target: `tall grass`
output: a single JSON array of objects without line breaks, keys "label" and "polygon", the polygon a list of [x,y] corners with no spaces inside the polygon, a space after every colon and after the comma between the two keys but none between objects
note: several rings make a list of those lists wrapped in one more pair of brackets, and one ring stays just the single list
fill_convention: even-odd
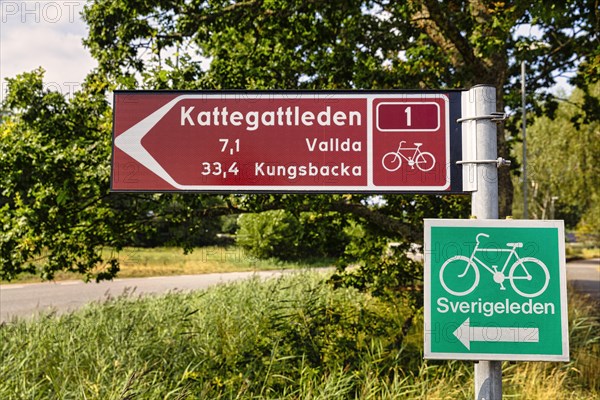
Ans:
[{"label": "tall grass", "polygon": [[[315,273],[289,276],[267,281],[252,280],[215,287],[203,292],[169,294],[135,301],[126,295],[100,304],[94,304],[72,314],[60,316],[49,315],[33,321],[16,321],[0,326],[0,399],[329,399],[473,399],[473,365],[468,361],[422,361],[422,322],[418,322],[404,339],[398,336],[409,310],[402,305],[383,301],[350,289],[333,290]],[[572,359],[571,363],[518,363],[504,365],[504,391],[507,398],[530,399],[597,399],[600,393],[598,377],[600,369],[599,328],[596,310],[577,296],[571,300],[571,339]]]}]

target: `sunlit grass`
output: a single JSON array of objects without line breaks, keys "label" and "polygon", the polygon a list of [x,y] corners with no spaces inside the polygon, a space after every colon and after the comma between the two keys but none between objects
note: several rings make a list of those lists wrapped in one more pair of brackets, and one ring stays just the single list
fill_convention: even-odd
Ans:
[{"label": "sunlit grass", "polygon": [[576,258],[587,259],[600,258],[600,247],[585,246],[580,243],[567,243],[565,248],[567,257],[570,258]]},{"label": "sunlit grass", "polygon": [[[329,260],[290,262],[284,262],[272,259],[268,260],[262,260],[252,257],[240,247],[234,246],[224,247],[212,246],[197,248],[185,255],[181,248],[160,247],[156,248],[125,248],[119,252],[109,249],[103,249],[104,258],[116,257],[120,264],[119,278],[201,274],[284,269],[299,269],[331,265],[333,261]],[[78,273],[58,272],[55,276],[55,280],[70,280],[83,279]],[[31,274],[23,274],[11,283],[40,282],[39,276]]]}]

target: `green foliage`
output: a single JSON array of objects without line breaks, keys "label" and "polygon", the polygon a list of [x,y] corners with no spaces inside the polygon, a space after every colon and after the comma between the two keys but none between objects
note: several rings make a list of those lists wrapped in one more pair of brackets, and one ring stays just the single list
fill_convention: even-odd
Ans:
[{"label": "green foliage", "polygon": [[299,221],[290,213],[283,210],[274,210],[261,213],[253,214],[245,214],[241,215],[238,222],[240,227],[236,235],[236,243],[246,249],[251,255],[261,258],[270,258],[289,259],[298,257],[298,239],[300,235],[300,228]]},{"label": "green foliage", "polygon": [[[344,255],[339,262],[340,267],[331,280],[336,286],[349,286],[356,287],[374,294],[374,295],[408,300],[416,311],[422,306],[422,295],[421,290],[423,275],[422,262],[411,258],[411,245],[399,242],[391,242],[387,239],[363,231],[352,234],[352,241],[346,248]],[[345,265],[354,265],[354,268],[346,269]]]},{"label": "green foliage", "polygon": [[[516,137],[519,131],[520,85],[520,62],[527,62],[529,103],[536,106],[540,99],[551,100],[547,89],[554,85],[556,76],[577,73],[573,82],[584,88],[597,79],[596,68],[599,50],[597,0],[571,0],[549,5],[544,1],[491,2],[458,0],[445,2],[422,0],[407,2],[356,0],[318,1],[285,0],[211,1],[160,0],[150,3],[133,0],[94,0],[87,6],[83,15],[90,29],[85,43],[99,63],[99,72],[108,77],[111,87],[163,89],[380,89],[467,88],[477,84],[490,84],[496,87],[498,108],[516,110],[515,117],[506,125],[507,137]],[[513,189],[508,170],[500,170],[500,217],[511,215]],[[498,137],[499,156],[510,158],[510,144],[501,125]],[[540,33],[536,36],[521,33],[524,29]]]},{"label": "green foliage", "polygon": [[[598,216],[600,192],[600,167],[597,160],[600,159],[600,124],[597,119],[584,123],[587,118],[580,118],[585,102],[584,98],[588,94],[576,89],[567,100],[560,102],[553,119],[546,117],[537,118],[527,132],[527,156],[529,213],[532,217],[541,219],[552,218],[564,219],[568,228],[578,228],[583,232],[599,235],[600,230],[600,220]],[[600,83],[590,87],[590,92],[596,100],[600,99]],[[516,199],[515,210],[522,212],[522,192],[518,191],[521,196]],[[516,185],[521,189],[522,181]],[[522,152],[520,144],[516,149]],[[573,120],[581,122],[576,124]]]},{"label": "green foliage", "polygon": [[[69,102],[59,93],[43,90],[42,69],[8,80],[8,88],[0,130],[0,220],[2,231],[0,238],[0,278],[10,279],[23,270],[34,270],[33,260],[45,258],[42,275],[50,279],[56,270],[65,269],[87,274],[102,261],[99,251],[100,245],[120,246],[123,237],[113,236],[118,228],[126,229],[115,216],[115,206],[106,197],[108,186],[110,147],[108,132],[110,121],[110,111],[101,93],[78,94]],[[118,268],[114,259],[108,259],[104,268],[94,273],[97,278],[114,274]]]},{"label": "green foliage", "polygon": [[299,218],[301,229],[300,246],[302,250],[301,258],[337,258],[341,256],[350,239],[346,227],[348,223],[348,219],[342,217],[338,212],[325,212],[313,211],[300,213]]},{"label": "green foliage", "polygon": [[[593,118],[597,105],[589,95],[598,55],[598,17],[595,0],[574,0],[549,5],[545,2],[419,1],[408,2],[265,0],[232,1],[168,0],[94,0],[87,3],[83,16],[90,31],[84,42],[99,65],[88,78],[83,91],[70,100],[54,92],[43,90],[40,72],[11,79],[2,116],[0,166],[2,189],[0,204],[2,276],[7,279],[24,270],[32,270],[36,259],[43,258],[42,275],[50,279],[56,270],[72,269],[96,278],[111,278],[118,269],[117,261],[99,257],[99,246],[121,247],[126,244],[166,242],[183,246],[187,250],[215,235],[221,216],[278,209],[291,212],[302,227],[285,251],[302,255],[304,246],[313,248],[311,254],[345,253],[343,262],[364,272],[360,286],[401,288],[410,286],[417,268],[403,257],[409,245],[422,241],[421,218],[426,217],[456,217],[468,215],[468,199],[458,197],[381,195],[376,202],[370,195],[141,195],[110,194],[108,187],[110,148],[110,112],[104,94],[116,88],[177,89],[363,89],[468,87],[477,83],[493,84],[497,89],[498,109],[518,109],[520,98],[518,77],[520,61],[527,61],[529,78],[528,92],[544,96],[558,74],[579,70],[575,83],[586,89],[581,113],[573,116],[583,125]],[[507,172],[500,171],[500,215],[511,214],[512,186]],[[353,223],[365,233],[347,249],[343,249],[345,228]],[[540,32],[539,38],[514,35],[520,27],[531,25]],[[499,155],[509,157],[509,147],[500,128]],[[389,242],[403,243],[390,262],[387,250]],[[517,118],[508,122],[508,132],[517,137]],[[314,213],[315,219],[302,217],[304,212]],[[570,214],[584,212],[575,206]]]},{"label": "green foliage", "polygon": [[[231,396],[273,398],[294,394],[304,398],[300,391],[305,380],[320,381],[320,376],[342,371],[352,377],[347,392],[354,392],[367,372],[384,375],[403,361],[419,360],[419,351],[413,343],[400,350],[396,345],[398,326],[403,319],[401,307],[374,299],[350,289],[333,291],[316,275],[300,274],[296,276],[264,283],[257,279],[240,284],[217,287],[205,293],[168,295],[162,298],[150,298],[134,302],[125,298],[110,301],[104,306],[90,306],[76,314],[62,317],[47,324],[22,323],[1,326],[2,356],[0,394],[3,399],[12,399],[14,394],[31,398],[66,398],[76,393],[87,398],[113,398],[125,388],[130,395],[145,399],[164,398],[168,393],[198,398],[227,398]],[[12,351],[26,335],[28,348],[17,352]],[[95,350],[86,348],[83,343],[94,344]],[[14,363],[22,364],[22,368],[14,368]],[[43,374],[38,374],[38,368],[43,368]]]},{"label": "green foliage", "polygon": [[[371,207],[371,212],[377,215],[388,215],[395,220],[400,220],[411,227],[410,232],[398,232],[388,219],[387,226],[376,218],[362,219],[358,218],[352,219],[346,231],[351,239],[338,263],[338,271],[332,278],[332,282],[338,286],[348,285],[360,288],[380,296],[402,299],[410,304],[416,312],[422,305],[422,287],[423,265],[416,255],[422,252],[422,243],[423,222],[425,218],[468,218],[470,211],[470,202],[467,196],[419,196],[397,195],[378,199]],[[349,264],[353,268],[346,268]]]},{"label": "green foliage", "polygon": [[[152,247],[163,246],[182,246],[186,252],[192,252],[194,247],[200,247],[209,245],[220,244],[227,241],[219,239],[218,234],[223,232],[224,218],[234,211],[227,209],[222,196],[204,195],[190,196],[175,194],[152,195],[150,217],[146,224],[145,229],[139,232],[130,244],[134,246]],[[115,198],[123,194],[114,194]]]},{"label": "green foliage", "polygon": [[281,260],[289,260],[339,257],[348,241],[343,228],[343,223],[335,213],[322,214],[314,212],[303,212],[297,217],[289,211],[281,209],[241,215],[238,220],[239,228],[236,235],[236,242],[254,256],[260,258],[275,258]]},{"label": "green foliage", "polygon": [[23,272],[35,273],[46,279],[52,279],[57,271],[75,272],[83,275],[85,279],[111,279],[119,270],[119,259],[101,252],[105,248],[113,248],[118,251],[125,245],[154,243],[179,245],[190,251],[196,244],[214,242],[221,215],[231,213],[220,196],[142,195],[110,194],[109,189],[112,114],[104,92],[105,87],[90,76],[81,92],[76,93],[69,99],[57,92],[44,89],[42,68],[8,80],[8,90],[3,104],[0,128],[0,254],[0,280],[10,280]]},{"label": "green foliage", "polygon": [[[409,311],[404,304],[373,297],[352,289],[334,290],[316,274],[298,274],[276,280],[262,281],[256,279],[193,293],[173,293],[159,297],[147,297],[136,301],[126,296],[90,305],[74,314],[0,324],[0,397],[7,400],[26,399],[152,399],[174,398],[197,399],[421,399],[426,398],[473,399],[473,367],[471,362],[422,361],[422,316],[417,316],[415,326],[403,337],[401,331]],[[600,358],[600,331],[595,306],[576,296],[570,296],[570,363],[506,363],[503,368],[503,393],[508,396],[557,399],[596,398],[600,390],[597,372]]]},{"label": "green foliage", "polygon": [[[111,83],[131,87],[138,85],[154,88],[272,89],[277,88],[412,88],[467,87],[477,83],[495,84],[502,100],[505,88],[511,103],[519,90],[513,78],[518,76],[520,60],[526,60],[533,73],[532,90],[552,86],[554,71],[580,67],[582,77],[598,52],[598,18],[594,0],[567,1],[550,5],[542,1],[493,2],[473,1],[432,2],[424,1],[404,2],[349,0],[330,2],[309,2],[296,0],[204,1],[161,0],[150,3],[133,0],[95,0],[86,7],[83,16],[90,29],[85,42],[102,72],[109,75]],[[533,36],[513,36],[520,25],[533,25],[541,32],[539,37],[550,49],[534,45],[539,40]],[[203,68],[198,67],[202,58],[207,59]],[[136,71],[142,79],[133,78]]]}]

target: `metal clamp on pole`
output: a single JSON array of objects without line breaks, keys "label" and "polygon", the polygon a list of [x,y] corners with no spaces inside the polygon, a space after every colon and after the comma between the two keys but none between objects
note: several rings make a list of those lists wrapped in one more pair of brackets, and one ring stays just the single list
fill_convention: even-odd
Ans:
[{"label": "metal clamp on pole", "polygon": [[507,117],[506,113],[500,112],[493,112],[488,115],[465,117],[457,119],[457,123],[460,123],[468,121],[488,119],[494,122],[500,122],[504,121]]},{"label": "metal clamp on pole", "polygon": [[495,160],[464,160],[458,161],[455,163],[460,165],[465,164],[496,164],[498,169],[499,168],[501,167],[510,166],[512,162],[501,157],[499,157]]}]

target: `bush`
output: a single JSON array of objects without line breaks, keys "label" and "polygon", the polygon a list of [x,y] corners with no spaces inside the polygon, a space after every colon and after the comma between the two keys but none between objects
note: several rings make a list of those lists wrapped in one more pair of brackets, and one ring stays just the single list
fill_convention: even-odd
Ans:
[{"label": "bush", "polygon": [[350,240],[347,230],[347,222],[341,218],[337,213],[330,212],[330,213],[304,212],[300,214],[301,236],[299,242],[301,258],[322,257],[339,257],[344,251]]},{"label": "bush", "polygon": [[298,256],[298,240],[301,235],[301,229],[299,221],[289,212],[282,210],[272,210],[266,212],[251,214],[245,214],[241,215],[238,222],[239,226],[236,239],[238,245],[246,249],[248,253],[258,258],[277,258],[283,260],[296,259]]},{"label": "bush", "polygon": [[258,258],[276,258],[282,260],[292,260],[337,257],[343,253],[345,247],[349,241],[344,229],[345,222],[334,213],[303,212],[297,217],[293,214],[284,210],[272,210],[260,213],[241,215],[238,221],[239,227],[236,238],[237,244],[244,248],[250,254]]}]

